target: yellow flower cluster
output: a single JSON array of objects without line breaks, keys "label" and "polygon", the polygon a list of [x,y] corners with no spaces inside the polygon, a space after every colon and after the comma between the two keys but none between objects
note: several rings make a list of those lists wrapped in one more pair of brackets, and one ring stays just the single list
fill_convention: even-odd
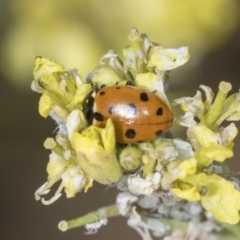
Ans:
[{"label": "yellow flower cluster", "polygon": [[193,157],[177,163],[171,163],[168,167],[173,178],[174,186],[171,190],[174,195],[178,198],[190,201],[200,201],[203,207],[214,215],[217,220],[231,224],[235,224],[239,222],[240,197],[240,192],[234,188],[233,183],[225,179],[211,170],[214,161],[221,162],[233,156],[233,141],[236,136],[238,131],[236,127],[233,123],[226,127],[219,125],[225,120],[239,120],[238,116],[239,102],[239,94],[234,94],[227,98],[227,94],[231,89],[231,83],[221,82],[219,86],[219,91],[213,103],[213,92],[209,87],[203,86],[199,86],[206,92],[206,99],[204,103],[200,91],[192,98],[183,98],[175,100],[175,103],[180,104],[182,108],[185,112],[184,116],[179,119],[179,124],[188,127],[187,135],[190,142],[195,149]]},{"label": "yellow flower cluster", "polygon": [[[165,49],[149,41],[146,35],[140,35],[136,29],[132,29],[129,35],[131,46],[127,47],[123,50],[124,59],[123,63],[114,52],[110,51],[102,57],[101,61],[102,65],[95,68],[91,74],[90,81],[86,81],[82,80],[76,69],[67,70],[62,66],[48,59],[40,57],[36,57],[34,72],[33,70],[34,79],[31,86],[33,90],[42,94],[39,103],[39,113],[44,117],[50,116],[58,123],[58,131],[55,139],[46,142],[45,147],[52,150],[47,168],[48,176],[48,182],[46,183],[36,191],[36,200],[42,199],[42,203],[49,204],[61,196],[61,191],[64,187],[67,197],[73,197],[76,193],[89,188],[94,180],[102,184],[111,184],[119,181],[122,176],[123,167],[129,166],[132,169],[131,159],[135,157],[135,148],[130,158],[130,166],[126,161],[126,157],[119,163],[117,154],[118,150],[115,145],[115,133],[113,124],[111,119],[108,119],[105,128],[101,128],[91,125],[87,116],[88,112],[93,106],[92,99],[94,99],[95,94],[94,90],[102,86],[123,85],[127,82],[131,82],[138,87],[152,91],[154,91],[168,103],[164,91],[164,79],[166,75],[166,71],[173,69],[185,63],[189,57],[187,48],[183,47],[178,49]],[[52,185],[59,180],[63,180],[59,188],[52,199],[46,201],[42,196],[48,193]],[[142,165],[141,154],[138,163],[133,164],[135,169]],[[129,149],[120,155],[123,156],[128,156]]]},{"label": "yellow flower cluster", "polygon": [[[74,197],[76,193],[87,189],[92,186],[93,179],[103,184],[108,184],[119,181],[122,175],[122,170],[115,154],[115,139],[114,128],[111,119],[108,120],[105,128],[100,128],[93,126],[89,126],[84,111],[88,106],[89,97],[92,91],[92,87],[90,83],[83,82],[75,69],[67,71],[60,65],[48,59],[37,57],[34,72],[34,80],[32,83],[32,89],[42,93],[39,104],[39,113],[44,117],[50,116],[58,123],[58,132],[55,139],[48,139],[45,143],[45,147],[52,150],[47,168],[48,176],[48,182],[36,191],[36,199],[41,200],[45,204],[51,203],[59,197],[64,187],[67,197]],[[63,180],[59,188],[56,192],[54,197],[48,201],[41,197],[48,193],[51,186],[59,180]]]},{"label": "yellow flower cluster", "polygon": [[[239,93],[226,97],[231,88],[231,83],[221,82],[219,86],[219,91],[214,100],[214,93],[209,87],[201,85],[200,88],[205,92],[206,98],[203,102],[202,94],[199,90],[194,97],[185,97],[175,100],[175,104],[180,104],[185,114],[176,121],[181,125],[187,127],[188,142],[179,139],[159,137],[150,142],[142,142],[128,146],[124,144],[116,144],[114,124],[111,118],[107,119],[106,126],[102,128],[92,125],[88,113],[92,111],[95,94],[95,90],[102,87],[115,85],[122,86],[129,82],[137,87],[154,93],[170,107],[169,103],[164,91],[169,71],[184,64],[189,58],[188,50],[185,46],[178,49],[166,49],[150,41],[145,34],[140,35],[136,29],[132,29],[129,35],[131,45],[123,49],[123,61],[112,50],[102,57],[100,66],[96,67],[90,74],[87,80],[82,80],[76,69],[67,70],[62,66],[48,59],[37,57],[34,70],[34,79],[32,83],[32,89],[42,94],[39,103],[39,113],[44,117],[51,116],[58,125],[57,137],[47,139],[44,146],[51,151],[47,167],[48,181],[36,191],[36,199],[41,200],[45,204],[50,204],[61,196],[61,192],[64,188],[67,197],[73,197],[80,191],[86,191],[91,187],[94,180],[102,184],[109,184],[116,183],[123,179],[122,175],[127,176],[127,190],[136,196],[142,195],[150,197],[166,191],[174,196],[178,200],[185,200],[189,202],[199,201],[207,212],[211,212],[217,220],[231,224],[239,223],[240,194],[232,182],[227,180],[216,170],[215,163],[221,164],[228,158],[233,156],[233,142],[238,132],[236,126],[232,123],[226,127],[220,126],[224,120],[235,121],[240,119],[239,109],[240,97]],[[48,201],[43,198],[50,190],[53,184],[61,180],[61,183],[53,198]]]}]

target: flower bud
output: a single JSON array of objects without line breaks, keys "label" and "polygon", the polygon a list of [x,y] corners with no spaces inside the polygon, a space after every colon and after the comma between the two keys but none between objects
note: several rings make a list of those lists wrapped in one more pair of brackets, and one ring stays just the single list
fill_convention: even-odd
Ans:
[{"label": "flower bud", "polygon": [[123,80],[121,76],[115,71],[109,67],[104,66],[100,66],[95,68],[92,74],[92,79],[91,79],[93,83],[94,84],[98,86],[106,85],[109,86],[114,85],[118,82],[122,81]]},{"label": "flower bud", "polygon": [[52,149],[56,147],[57,145],[57,144],[53,138],[47,138],[44,143],[44,147],[47,149]]},{"label": "flower bud", "polygon": [[147,142],[143,142],[138,144],[138,149],[145,153],[148,153],[152,150],[154,150],[154,148],[152,144],[153,143]]},{"label": "flower bud", "polygon": [[138,167],[142,165],[142,152],[136,148],[134,147],[129,147],[127,148],[126,148],[121,152],[119,157],[120,163],[120,164],[124,169],[129,170],[134,170],[138,168]]},{"label": "flower bud", "polygon": [[106,128],[99,128],[93,125],[89,127],[83,132],[81,134],[77,132],[73,132],[70,139],[73,148],[76,152],[76,157],[77,161],[81,168],[88,176],[92,178],[96,181],[102,184],[111,184],[117,182],[121,179],[122,175],[122,169],[117,158],[115,154],[115,139],[114,126],[111,119],[109,118],[106,123]]},{"label": "flower bud", "polygon": [[156,159],[158,155],[158,152],[155,150],[153,145],[151,144],[153,143],[147,142],[143,142],[138,144],[138,148],[142,153],[147,155],[154,159]]}]

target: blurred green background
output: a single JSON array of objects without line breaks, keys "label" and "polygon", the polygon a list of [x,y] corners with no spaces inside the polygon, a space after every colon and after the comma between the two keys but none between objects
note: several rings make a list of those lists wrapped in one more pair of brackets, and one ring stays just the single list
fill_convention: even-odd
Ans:
[{"label": "blurred green background", "polygon": [[[48,239],[66,239],[70,240],[81,239],[112,239],[116,240],[129,239],[141,239],[137,234],[126,226],[126,219],[122,218],[110,219],[108,225],[99,230],[97,235],[84,235],[84,228],[62,233],[57,229],[57,225],[60,220],[74,218],[103,206],[114,203],[116,194],[116,189],[96,184],[86,194],[80,193],[73,199],[62,198],[52,205],[46,206],[34,201],[34,191],[45,182],[47,176],[45,171],[49,152],[43,148],[43,143],[46,138],[54,135],[55,124],[50,119],[44,120],[38,113],[38,102],[40,95],[31,92],[30,87],[35,56],[49,57],[67,68],[78,68],[80,74],[84,77],[98,64],[100,57],[110,49],[114,49],[120,56],[122,47],[129,44],[127,36],[132,27],[137,27],[140,33],[147,33],[151,40],[159,43],[164,47],[172,47],[189,46],[190,58],[188,63],[173,72],[169,93],[171,99],[188,95],[193,96],[201,83],[210,86],[216,91],[219,82],[223,80],[231,82],[235,93],[240,87],[240,31],[239,18],[240,6],[238,0],[203,0],[199,1],[191,0],[87,0],[30,0],[8,1],[0,0],[0,83],[0,106],[1,112],[0,125],[1,147],[0,178],[2,185],[0,199],[1,239],[7,240],[18,239],[33,239],[37,240]],[[228,161],[234,170],[240,170],[238,155],[240,142],[238,137],[235,149],[236,154],[235,158]]]}]

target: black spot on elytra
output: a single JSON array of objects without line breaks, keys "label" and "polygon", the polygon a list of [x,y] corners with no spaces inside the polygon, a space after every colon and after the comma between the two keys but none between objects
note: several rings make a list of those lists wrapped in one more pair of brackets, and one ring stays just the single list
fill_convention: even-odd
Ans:
[{"label": "black spot on elytra", "polygon": [[131,139],[135,137],[136,135],[136,133],[134,129],[128,129],[125,134],[126,137]]},{"label": "black spot on elytra", "polygon": [[109,114],[111,114],[111,115],[115,113],[115,110],[113,106],[109,107],[108,110]]},{"label": "black spot on elytra", "polygon": [[142,92],[141,94],[140,92],[140,100],[143,101],[148,101],[149,100],[148,96],[146,92]]},{"label": "black spot on elytra", "polygon": [[104,121],[104,116],[102,114],[98,112],[94,112],[94,118],[98,121]]},{"label": "black spot on elytra", "polygon": [[117,90],[118,88],[118,90],[122,87],[116,87]]},{"label": "black spot on elytra", "polygon": [[158,136],[162,134],[163,131],[162,130],[158,130],[155,134]]},{"label": "black spot on elytra", "polygon": [[163,111],[162,107],[159,107],[156,112],[156,113],[158,116],[162,116],[163,115]]},{"label": "black spot on elytra", "polygon": [[105,95],[105,91],[101,91],[99,94],[102,96]]}]

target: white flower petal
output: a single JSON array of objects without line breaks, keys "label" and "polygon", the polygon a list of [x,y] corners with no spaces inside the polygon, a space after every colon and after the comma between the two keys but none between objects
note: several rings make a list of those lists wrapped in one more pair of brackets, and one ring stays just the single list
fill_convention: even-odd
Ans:
[{"label": "white flower petal", "polygon": [[173,142],[176,147],[178,154],[178,159],[182,160],[184,159],[191,158],[193,155],[193,150],[191,144],[187,142],[180,139],[173,139]]},{"label": "white flower petal", "polygon": [[88,231],[84,233],[87,234],[94,234],[98,232],[98,229],[105,225],[107,225],[108,221],[108,220],[109,219],[105,218],[92,223],[86,224],[85,227],[87,230]]},{"label": "white flower petal", "polygon": [[176,121],[179,125],[184,126],[190,128],[191,128],[197,125],[195,119],[194,121],[194,117],[195,117],[193,113],[189,111],[187,111],[184,115],[179,117]]},{"label": "white flower petal", "polygon": [[[70,69],[68,72],[74,80],[74,81],[76,84],[76,86],[81,85],[84,83],[79,74],[78,75],[78,70],[74,68],[75,69]],[[67,76],[66,78],[68,78]]]},{"label": "white flower petal", "polygon": [[56,178],[57,175],[61,174],[66,167],[67,167],[68,163],[68,161],[63,158],[55,153],[53,151],[49,156],[49,161],[47,166],[47,170],[49,177],[49,179]]},{"label": "white flower petal", "polygon": [[214,94],[211,88],[207,86],[203,85],[198,86],[204,91],[206,96],[205,107],[205,112],[208,111],[208,110],[212,104],[214,96]]},{"label": "white flower petal", "polygon": [[71,139],[73,132],[78,132],[84,125],[85,127],[85,123],[84,119],[85,119],[83,115],[82,111],[75,109],[77,110],[74,110],[68,115],[66,125],[67,130],[69,139]]},{"label": "white flower petal", "polygon": [[137,87],[144,89],[151,92],[155,92],[157,96],[161,99],[169,106],[170,106],[170,103],[169,103],[165,93],[164,86],[163,78],[164,74],[164,71],[158,71],[157,74],[150,72],[138,74],[136,76],[135,82]]},{"label": "white flower petal", "polygon": [[59,193],[55,195],[51,198],[52,199],[46,200],[43,198],[41,200],[42,204],[47,205],[49,205],[58,200],[62,195],[63,194]]},{"label": "white flower petal", "polygon": [[109,50],[108,52],[101,57],[100,62],[102,64],[104,64],[106,59],[108,60],[114,58],[118,57],[118,55],[114,53],[114,51],[113,50]]},{"label": "white flower petal", "polygon": [[132,203],[136,202],[138,199],[138,197],[134,196],[131,194],[127,192],[121,192],[123,193],[119,193],[116,200],[116,203],[118,207],[119,213],[124,216],[125,216],[130,213],[130,212],[132,208]]},{"label": "white flower petal", "polygon": [[45,188],[48,183],[49,182],[45,182],[43,185],[38,188],[35,192],[35,200],[39,201],[41,198],[41,196],[48,194],[50,191],[50,189],[45,189]]},{"label": "white flower petal", "polygon": [[224,128],[221,128],[221,132],[220,130],[217,134],[218,138],[218,140],[222,146],[224,146],[228,147],[233,141],[237,135],[238,134],[238,130],[234,123],[231,123],[231,124]]},{"label": "white flower petal", "polygon": [[139,175],[133,175],[129,176],[128,181],[128,187],[130,192],[137,195],[141,194],[145,195],[150,196],[160,187],[161,174],[157,172],[153,173],[155,174],[148,174],[145,180],[144,178],[143,178]]},{"label": "white flower petal", "polygon": [[200,113],[204,113],[205,109],[205,106],[202,100],[202,95],[200,91],[197,91],[196,95],[193,97],[184,97],[177,99],[174,100],[173,104],[177,105],[175,104],[181,105],[181,107],[185,112],[189,111],[194,115],[196,115]]},{"label": "white flower petal", "polygon": [[68,198],[71,197],[75,196],[76,193],[81,191],[84,187],[87,181],[80,167],[81,166],[71,166],[73,167],[68,167],[68,169],[63,173],[61,177],[62,179],[62,185],[64,188]]},{"label": "white flower petal", "polygon": [[151,50],[149,57],[150,58],[147,65],[148,68],[156,67],[159,70],[171,70],[180,66],[187,62],[189,58],[188,49],[187,47],[183,47],[176,49],[166,49],[160,46],[153,46]]}]

